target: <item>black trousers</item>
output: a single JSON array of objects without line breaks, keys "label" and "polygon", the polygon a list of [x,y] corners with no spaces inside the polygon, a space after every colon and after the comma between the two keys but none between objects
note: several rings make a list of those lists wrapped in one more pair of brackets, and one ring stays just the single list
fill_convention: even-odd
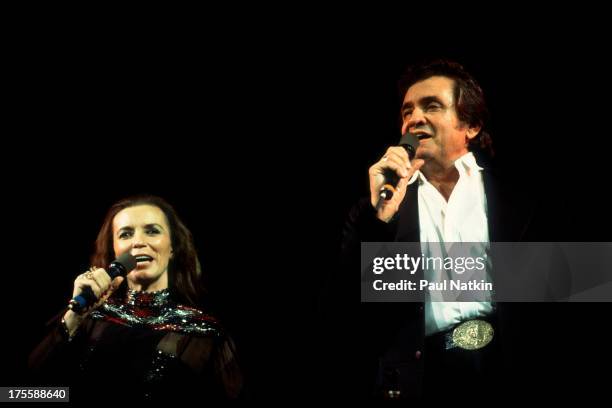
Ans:
[{"label": "black trousers", "polygon": [[424,400],[434,400],[439,399],[459,401],[470,396],[485,396],[498,395],[505,382],[503,378],[504,370],[500,344],[498,336],[494,336],[491,342],[481,349],[475,350],[467,350],[457,347],[446,350],[446,331],[427,337],[425,342],[424,359],[424,388],[423,396]]}]

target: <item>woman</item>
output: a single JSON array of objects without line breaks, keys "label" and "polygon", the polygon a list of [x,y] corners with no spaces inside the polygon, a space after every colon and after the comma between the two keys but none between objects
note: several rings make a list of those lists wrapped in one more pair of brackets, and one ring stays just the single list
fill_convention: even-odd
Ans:
[{"label": "woman", "polygon": [[[56,326],[30,356],[30,366],[42,375],[50,375],[51,384],[70,384],[70,400],[80,399],[111,398],[115,395],[130,399],[180,399],[213,400],[238,398],[242,384],[241,374],[236,361],[233,343],[216,320],[198,308],[203,299],[201,270],[191,234],[168,203],[155,195],[124,199],[111,207],[98,234],[91,269],[77,277],[74,283],[73,298],[90,288],[99,300],[96,304],[80,313],[69,310],[61,314]],[[125,251],[136,257],[136,267],[124,277],[119,276],[112,280],[104,268]]]}]

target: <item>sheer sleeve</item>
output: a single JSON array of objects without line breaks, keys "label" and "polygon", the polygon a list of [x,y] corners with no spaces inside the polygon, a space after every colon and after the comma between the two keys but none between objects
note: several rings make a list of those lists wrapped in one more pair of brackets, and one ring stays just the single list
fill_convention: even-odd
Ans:
[{"label": "sheer sleeve", "polygon": [[216,373],[216,377],[221,381],[224,390],[228,398],[235,399],[239,397],[242,391],[243,379],[241,370],[238,363],[234,344],[231,338],[225,337],[218,346],[214,358],[214,369]]},{"label": "sheer sleeve", "polygon": [[28,367],[32,376],[39,381],[45,381],[49,379],[54,380],[67,379],[73,372],[74,367],[78,365],[78,350],[81,350],[87,339],[87,333],[91,330],[92,320],[86,319],[77,330],[73,337],[69,336],[62,322],[62,318],[67,310],[63,310],[48,322],[47,326],[48,330],[46,335],[43,339],[30,354],[28,360]]}]

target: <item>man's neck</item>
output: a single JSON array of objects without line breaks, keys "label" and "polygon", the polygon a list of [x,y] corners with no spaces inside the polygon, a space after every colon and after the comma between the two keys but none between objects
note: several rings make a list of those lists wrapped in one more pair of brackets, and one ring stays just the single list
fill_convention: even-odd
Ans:
[{"label": "man's neck", "polygon": [[436,162],[438,161],[429,160],[422,166],[421,170],[427,179],[442,195],[447,202],[455,186],[459,179],[459,173],[454,164],[455,160],[444,163]]}]

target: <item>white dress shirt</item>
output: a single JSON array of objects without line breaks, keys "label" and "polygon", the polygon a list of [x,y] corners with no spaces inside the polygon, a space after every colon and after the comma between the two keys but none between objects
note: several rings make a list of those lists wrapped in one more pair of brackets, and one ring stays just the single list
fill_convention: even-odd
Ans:
[{"label": "white dress shirt", "polygon": [[[482,252],[487,251],[489,244],[489,235],[486,210],[486,199],[482,175],[482,168],[477,164],[474,155],[470,152],[457,159],[454,164],[459,173],[459,178],[447,202],[440,192],[430,183],[420,171],[416,172],[411,181],[418,179],[419,184],[418,195],[419,222],[420,228],[420,240],[424,256],[439,256],[427,243],[432,242],[467,242],[482,243]],[[463,321],[492,313],[492,306],[490,302],[439,302],[431,301],[431,296],[427,293],[425,305],[425,333],[429,335],[446,330]],[[425,279],[436,280],[432,275],[440,271],[424,270]]]}]

